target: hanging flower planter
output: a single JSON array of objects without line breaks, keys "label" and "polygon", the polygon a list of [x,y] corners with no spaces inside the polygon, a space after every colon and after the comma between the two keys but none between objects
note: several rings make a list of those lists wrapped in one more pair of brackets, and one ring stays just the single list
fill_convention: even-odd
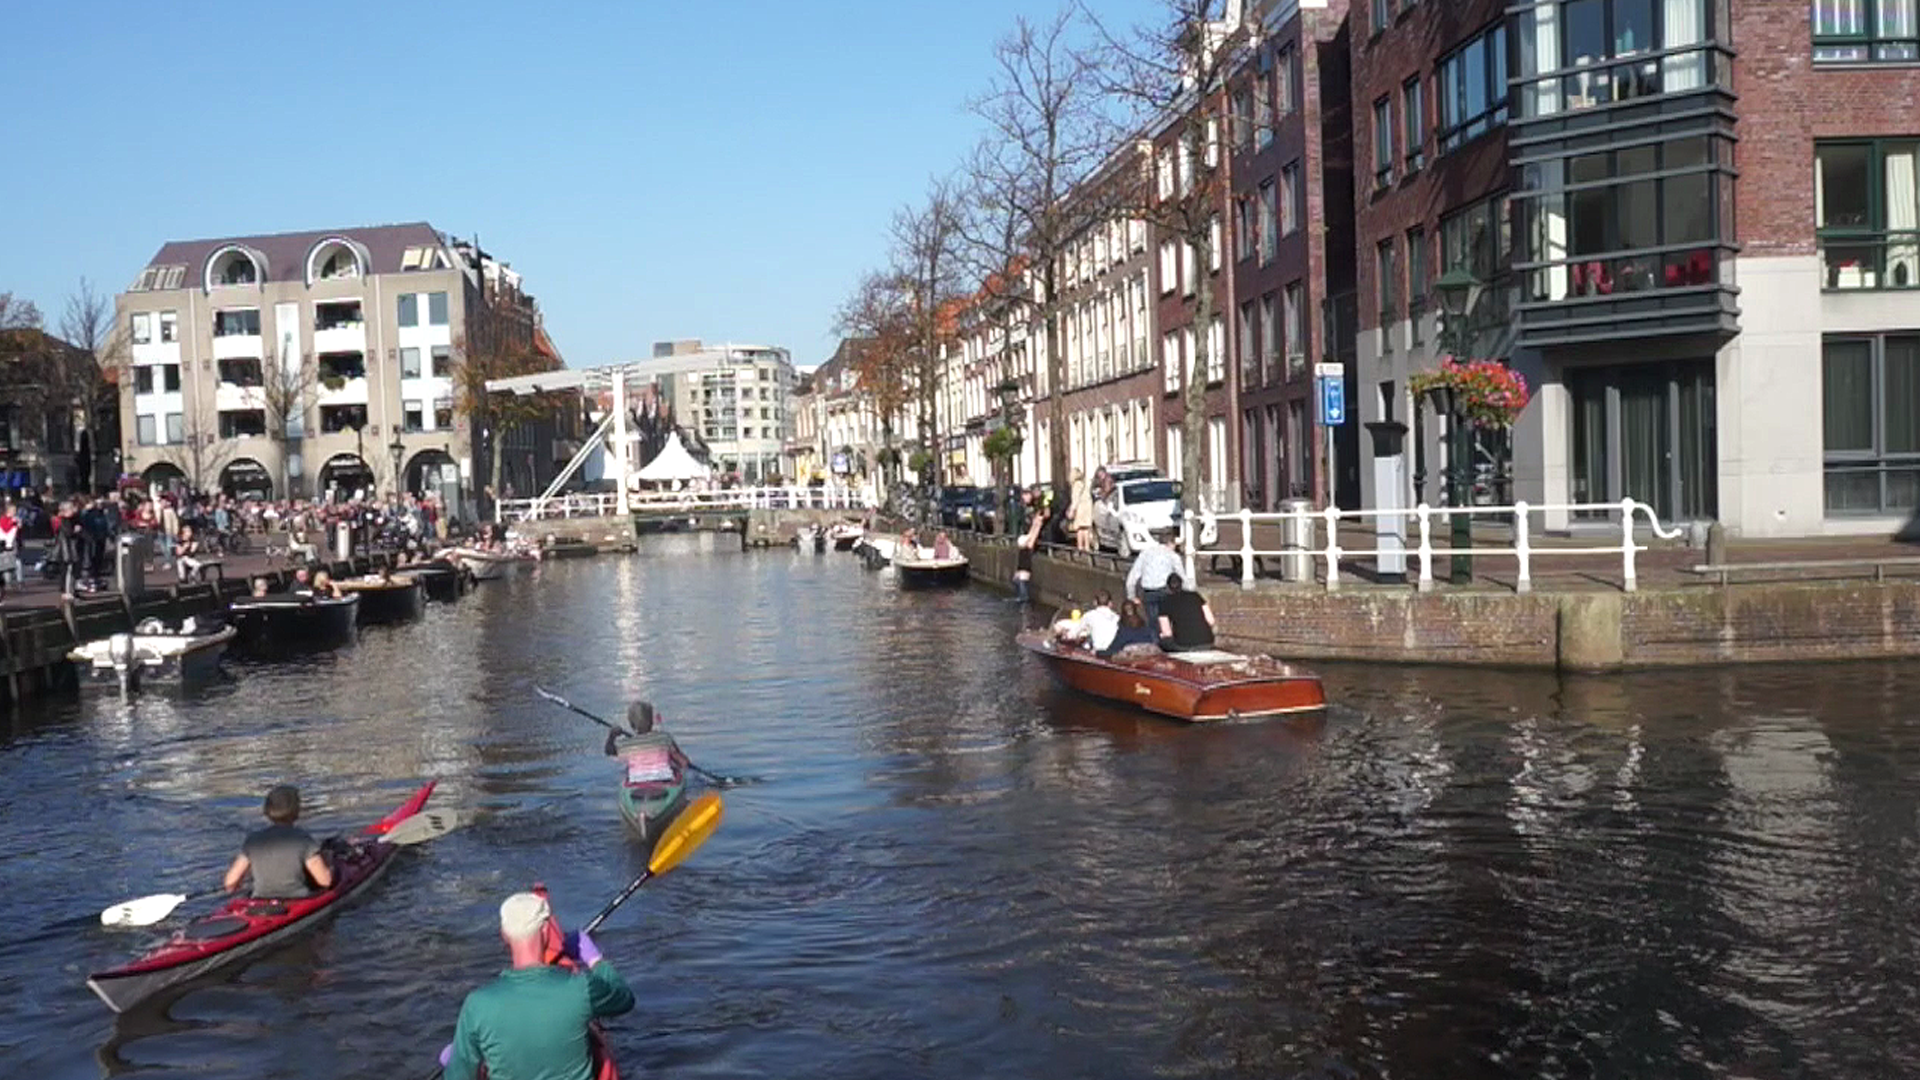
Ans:
[{"label": "hanging flower planter", "polygon": [[1531,398],[1525,378],[1499,360],[1472,360],[1461,362],[1447,356],[1436,371],[1417,373],[1410,378],[1409,387],[1416,396],[1442,391],[1450,393],[1458,410],[1466,415],[1474,425],[1485,428],[1510,428]]}]

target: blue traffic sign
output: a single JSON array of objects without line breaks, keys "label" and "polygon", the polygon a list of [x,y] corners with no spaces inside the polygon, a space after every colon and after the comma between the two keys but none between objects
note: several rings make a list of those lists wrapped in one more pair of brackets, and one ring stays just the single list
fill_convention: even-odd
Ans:
[{"label": "blue traffic sign", "polygon": [[1316,380],[1318,384],[1318,423],[1323,426],[1339,426],[1344,425],[1346,417],[1345,407],[1344,376],[1323,376]]}]

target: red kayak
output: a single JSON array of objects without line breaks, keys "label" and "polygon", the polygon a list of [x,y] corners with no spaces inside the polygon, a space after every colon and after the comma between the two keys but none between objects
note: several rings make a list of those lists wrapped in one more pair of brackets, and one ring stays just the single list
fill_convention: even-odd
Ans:
[{"label": "red kayak", "polygon": [[420,811],[434,790],[435,782],[426,783],[394,811],[348,840],[344,851],[333,855],[334,886],[310,897],[288,900],[238,898],[227,901],[213,912],[195,920],[152,949],[127,964],[92,975],[86,984],[116,1013],[124,1012],[158,992],[282,945],[364,891],[379,878],[400,848],[379,839],[396,825]]}]

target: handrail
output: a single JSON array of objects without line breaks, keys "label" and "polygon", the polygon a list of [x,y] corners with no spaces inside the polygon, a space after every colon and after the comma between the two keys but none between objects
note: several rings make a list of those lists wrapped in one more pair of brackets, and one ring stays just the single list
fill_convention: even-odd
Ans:
[{"label": "handrail", "polygon": [[1873,581],[1883,581],[1887,567],[1920,567],[1920,556],[1894,556],[1875,558],[1796,560],[1762,562],[1706,564],[1690,567],[1689,572],[1704,576],[1717,576],[1722,587],[1729,584],[1728,578],[1734,574],[1750,572],[1794,572],[1810,570],[1873,569]]},{"label": "handrail", "polygon": [[[1323,561],[1327,592],[1340,589],[1340,559],[1350,556],[1413,556],[1418,565],[1417,585],[1422,592],[1434,587],[1433,563],[1436,557],[1511,557],[1517,561],[1516,592],[1531,592],[1533,559],[1541,555],[1575,555],[1618,554],[1622,557],[1623,591],[1637,590],[1636,555],[1650,548],[1636,540],[1636,516],[1644,516],[1649,533],[1660,539],[1677,539],[1683,534],[1679,528],[1663,529],[1652,506],[1630,498],[1616,503],[1564,503],[1450,507],[1432,507],[1424,502],[1411,509],[1306,510],[1257,513],[1244,509],[1235,513],[1215,515],[1186,511],[1180,521],[1186,580],[1195,580],[1195,550],[1218,554],[1237,554],[1241,561],[1241,586],[1253,587],[1255,559],[1270,556],[1304,557]],[[1543,512],[1607,512],[1620,514],[1618,542],[1607,545],[1571,545],[1542,548],[1533,546],[1530,515]],[[1476,545],[1468,550],[1433,546],[1434,519],[1447,523],[1456,515],[1508,517],[1513,524],[1513,544],[1502,547]],[[1338,542],[1341,523],[1412,518],[1418,542],[1410,551],[1404,542],[1405,528],[1397,531],[1403,542],[1392,547],[1343,549]],[[1218,521],[1238,521],[1241,541],[1238,548],[1200,548],[1194,543],[1196,530]],[[1284,535],[1306,539],[1280,548],[1257,548],[1253,540],[1253,525],[1280,524]],[[1323,539],[1315,543],[1315,534],[1323,529]]]},{"label": "handrail", "polygon": [[[718,510],[777,509],[864,510],[870,508],[859,491],[850,487],[766,486],[705,491],[629,492],[628,502],[631,509],[695,513]],[[500,518],[514,522],[618,515],[618,493],[565,494],[541,499],[501,499],[498,505]]]}]

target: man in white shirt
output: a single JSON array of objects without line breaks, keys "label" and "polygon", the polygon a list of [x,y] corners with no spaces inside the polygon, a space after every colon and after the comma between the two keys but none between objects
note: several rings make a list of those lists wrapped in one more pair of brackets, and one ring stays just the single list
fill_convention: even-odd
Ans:
[{"label": "man in white shirt", "polygon": [[1113,606],[1110,594],[1104,590],[1099,590],[1094,595],[1092,608],[1081,616],[1081,625],[1086,635],[1088,647],[1097,652],[1105,649],[1111,644],[1119,629],[1120,619]]},{"label": "man in white shirt", "polygon": [[1166,543],[1171,537],[1170,530],[1155,530],[1151,535],[1151,542],[1140,549],[1126,579],[1127,597],[1141,601],[1149,626],[1157,625],[1159,601],[1168,594],[1167,578],[1181,570],[1181,560]]}]

